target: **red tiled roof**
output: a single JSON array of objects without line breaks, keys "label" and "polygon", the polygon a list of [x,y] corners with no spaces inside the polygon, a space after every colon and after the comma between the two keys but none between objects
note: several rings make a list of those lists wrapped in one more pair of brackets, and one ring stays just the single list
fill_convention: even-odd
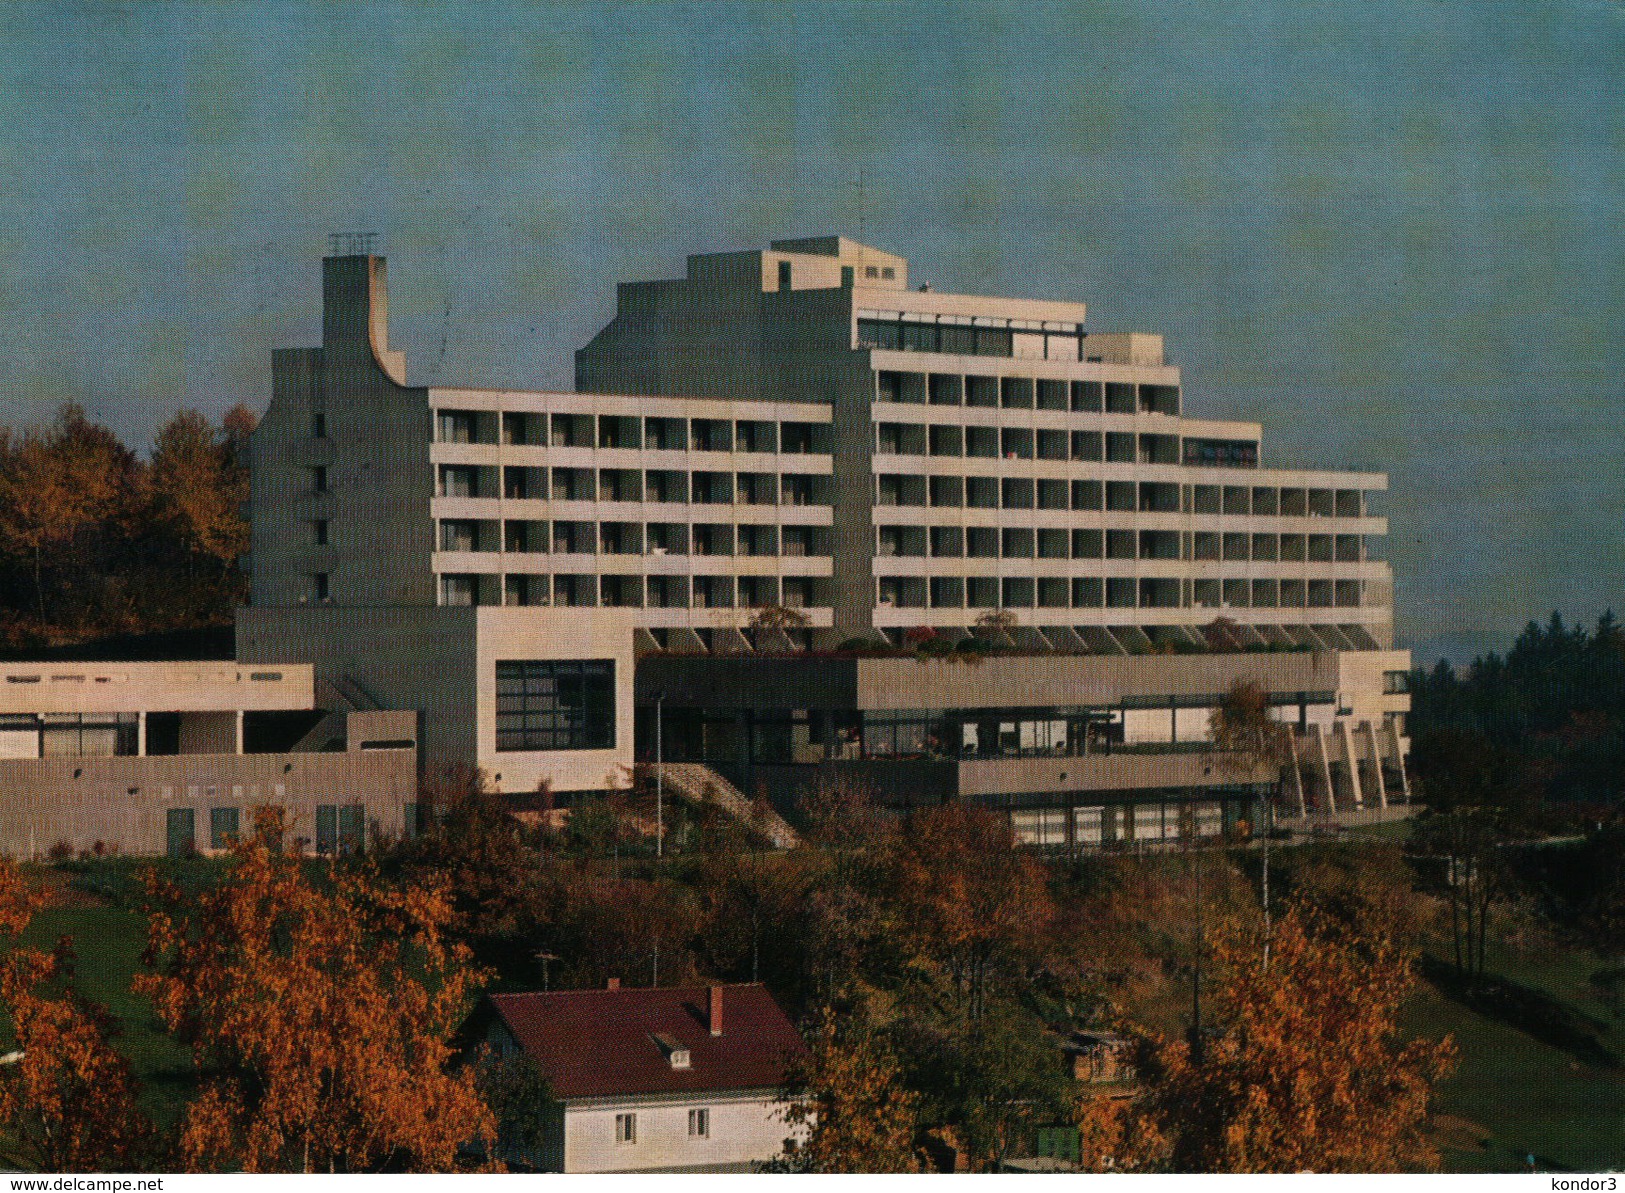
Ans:
[{"label": "red tiled roof", "polygon": [[[787,1062],[806,1053],[803,1041],[764,987],[758,983],[722,986],[723,1034],[712,1037],[708,1024],[708,988],[632,988],[489,995],[487,999],[523,1049],[543,1070],[558,1097],[566,1099],[639,1094],[697,1092],[778,1087],[785,1081]],[[673,1070],[664,1051],[652,1037],[657,1033],[672,1037],[690,1051],[690,1068]]]}]

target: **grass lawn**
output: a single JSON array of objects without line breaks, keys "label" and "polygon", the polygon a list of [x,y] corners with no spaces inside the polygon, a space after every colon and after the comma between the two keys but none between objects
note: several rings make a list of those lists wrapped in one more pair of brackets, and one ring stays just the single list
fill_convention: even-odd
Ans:
[{"label": "grass lawn", "polygon": [[[1482,1125],[1490,1137],[1484,1150],[1446,1150],[1446,1169],[1464,1172],[1528,1171],[1526,1157],[1533,1153],[1538,1169],[1590,1171],[1625,1169],[1625,1070],[1592,1066],[1507,1024],[1470,1010],[1427,985],[1408,1011],[1407,1027],[1433,1037],[1452,1034],[1459,1049],[1458,1069],[1439,1091],[1440,1110]],[[1490,967],[1495,973],[1543,991],[1586,1019],[1600,1045],[1625,1057],[1625,1022],[1611,1015],[1586,980],[1601,964],[1584,954],[1556,951],[1533,957],[1491,951]]]}]

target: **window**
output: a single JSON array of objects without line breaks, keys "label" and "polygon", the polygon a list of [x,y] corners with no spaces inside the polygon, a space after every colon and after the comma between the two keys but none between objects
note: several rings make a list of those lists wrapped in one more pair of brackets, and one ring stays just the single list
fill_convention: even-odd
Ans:
[{"label": "window", "polygon": [[318,546],[327,546],[329,542],[329,522],[325,519],[317,519],[312,522],[313,545]]},{"label": "window", "polygon": [[688,1135],[692,1138],[709,1138],[709,1108],[700,1108],[688,1110]]},{"label": "window", "polygon": [[438,416],[438,437],[440,442],[449,443],[473,443],[478,441],[477,430],[477,415],[470,411],[439,411]]},{"label": "window", "polygon": [[496,664],[497,725],[497,751],[610,749],[615,746],[615,693],[613,660],[582,661],[501,661]]},{"label": "window", "polygon": [[[480,497],[479,472],[478,467],[461,465],[441,465],[439,495],[449,497]],[[325,491],[325,478],[322,487],[316,491]]]},{"label": "window", "polygon": [[314,412],[312,415],[312,438],[325,439],[327,435],[325,416],[325,412]]},{"label": "window", "polygon": [[320,572],[313,575],[313,596],[316,601],[325,601],[329,599],[329,574],[325,572]]},{"label": "window", "polygon": [[[624,1113],[615,1115],[615,1139],[618,1144],[636,1144],[636,1121],[637,1117],[635,1113]],[[782,267],[787,269],[789,263],[781,263]]]},{"label": "window", "polygon": [[234,807],[217,807],[210,810],[210,848],[216,850],[227,849],[239,833],[239,809]]},{"label": "window", "polygon": [[1400,694],[1407,693],[1409,676],[1408,672],[1401,670],[1395,671],[1384,671],[1383,676],[1383,693],[1388,694]]},{"label": "window", "polygon": [[316,811],[316,849],[319,854],[353,853],[360,851],[364,840],[365,808],[360,804],[318,805]]},{"label": "window", "polygon": [[310,470],[312,491],[316,493],[324,493],[328,491],[328,471],[326,466],[312,466]]},{"label": "window", "polygon": [[443,606],[466,607],[475,605],[475,577],[471,575],[446,574],[441,576],[441,602]]},{"label": "window", "polygon": [[780,260],[777,265],[778,285],[780,289],[790,289],[792,284],[792,262]]}]

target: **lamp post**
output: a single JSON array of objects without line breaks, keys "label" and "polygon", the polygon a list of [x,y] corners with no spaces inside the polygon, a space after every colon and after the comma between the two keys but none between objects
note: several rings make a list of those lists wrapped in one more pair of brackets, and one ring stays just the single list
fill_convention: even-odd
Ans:
[{"label": "lamp post", "polygon": [[657,807],[657,859],[663,858],[663,711],[664,691],[654,692],[656,707],[656,783]]}]

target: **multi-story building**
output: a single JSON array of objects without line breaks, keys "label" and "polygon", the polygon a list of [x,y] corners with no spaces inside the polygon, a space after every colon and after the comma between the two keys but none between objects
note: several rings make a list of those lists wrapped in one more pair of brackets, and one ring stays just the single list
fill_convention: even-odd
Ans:
[{"label": "multi-story building", "polygon": [[[616,317],[576,357],[576,393],[408,386],[403,357],[388,347],[384,260],[365,254],[324,261],[324,345],[274,354],[275,396],[253,444],[253,603],[240,632],[254,658],[315,637],[329,643],[330,668],[359,670],[390,698],[411,661],[371,640],[485,632],[466,606],[505,606],[502,650],[452,648],[476,666],[478,726],[425,724],[425,750],[500,769],[510,790],[570,772],[561,789],[580,789],[611,760],[631,761],[631,734],[599,732],[590,767],[510,728],[530,708],[509,691],[529,625],[538,644],[568,628],[574,662],[607,661],[623,648],[592,650],[594,626],[630,633],[635,654],[665,656],[637,703],[682,726],[686,710],[664,699],[682,669],[719,676],[705,656],[798,656],[810,691],[825,661],[805,653],[979,638],[995,648],[1064,657],[1047,690],[1019,692],[1022,708],[1071,709],[1039,720],[1095,722],[1094,705],[1124,714],[1095,741],[1133,745],[1128,710],[1186,708],[1137,744],[1189,745],[1231,679],[1254,673],[1328,759],[1325,802],[1402,787],[1405,654],[1392,651],[1392,574],[1371,548],[1387,525],[1367,508],[1384,475],[1263,468],[1258,424],[1186,417],[1179,371],[1166,361],[1159,335],[1087,333],[1084,305],[910,290],[906,260],[841,238],[776,242],[770,250],[691,257],[685,278],[620,286]],[[989,693],[959,692],[958,739],[936,744],[944,757],[1000,755],[1003,733],[963,728],[1005,723]],[[1260,669],[1270,651],[1337,657],[1311,688]],[[864,712],[850,701],[825,708],[821,760],[839,756],[835,712]],[[715,718],[729,693],[701,682],[689,713]],[[1043,751],[1084,754],[1092,737],[1081,727]],[[1163,654],[1206,654],[1205,671],[1146,657]],[[1068,790],[1100,788],[1075,766]],[[872,696],[868,711],[892,716],[896,703]],[[698,749],[699,760],[730,766],[730,757]],[[745,720],[765,706],[735,698]],[[1180,679],[1201,671],[1202,692]],[[631,684],[624,659],[613,682]]]}]

